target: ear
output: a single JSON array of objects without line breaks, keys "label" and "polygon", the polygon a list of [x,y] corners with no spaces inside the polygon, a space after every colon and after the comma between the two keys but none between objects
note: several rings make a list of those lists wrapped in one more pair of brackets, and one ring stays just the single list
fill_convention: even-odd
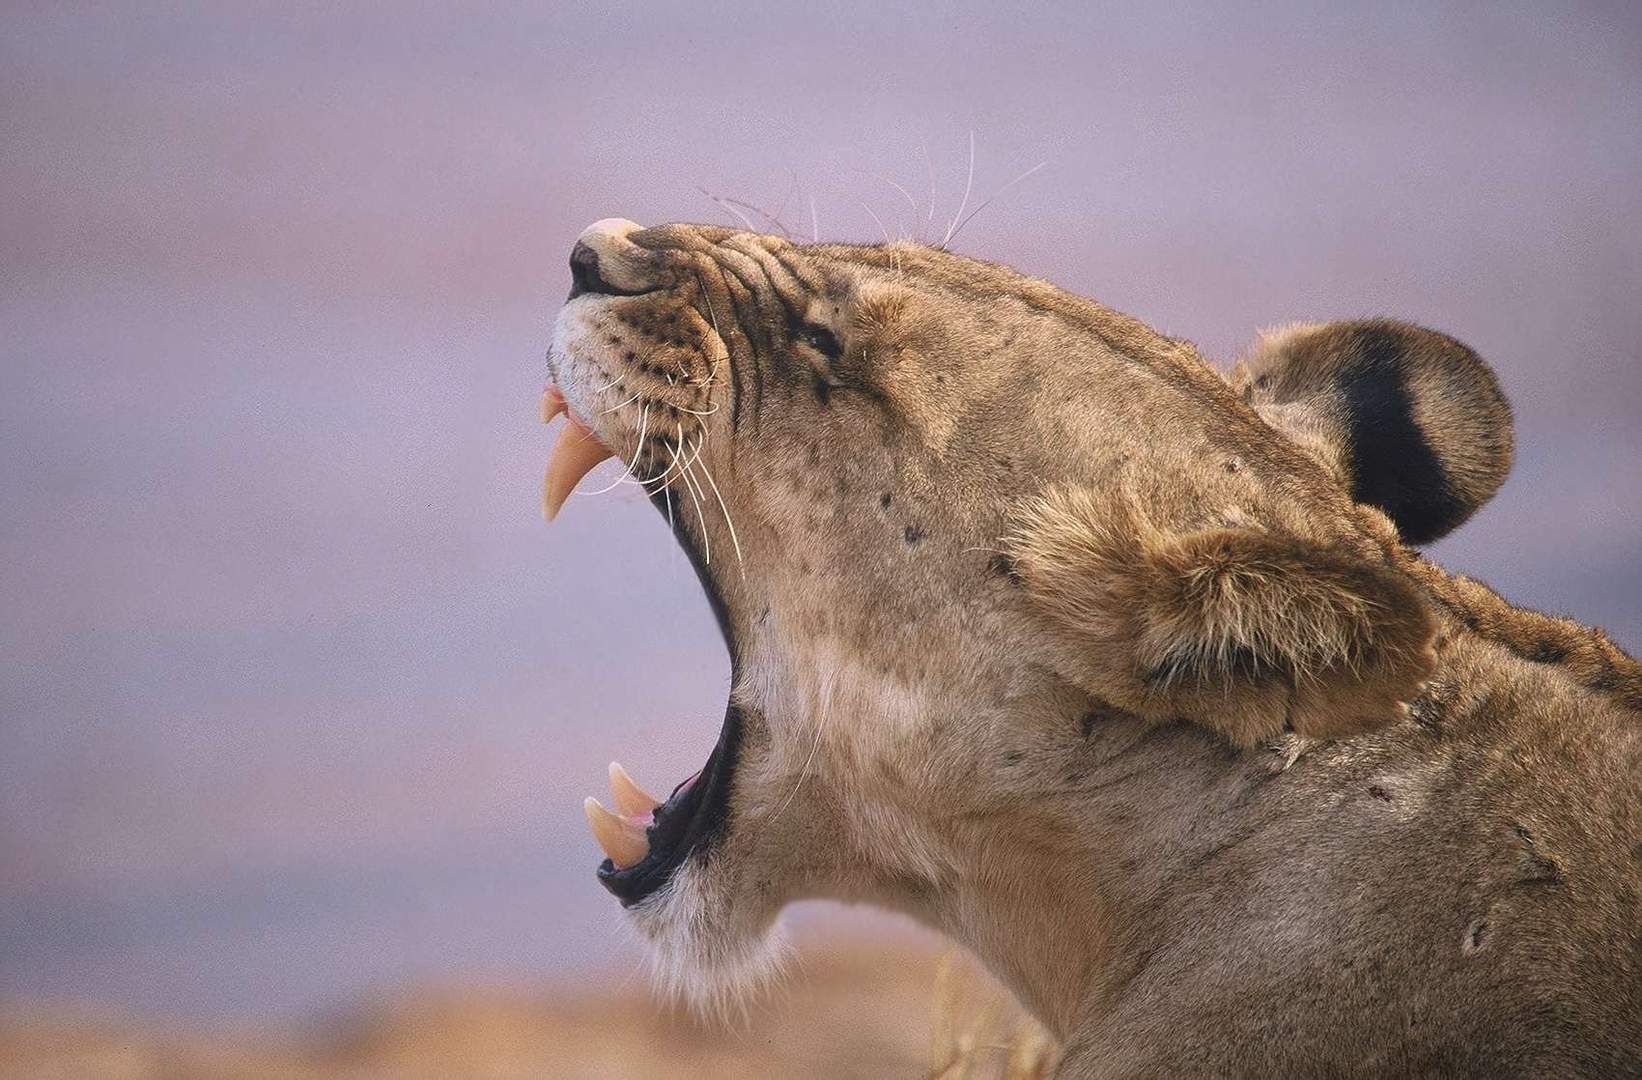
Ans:
[{"label": "ear", "polygon": [[1511,409],[1492,371],[1471,349],[1447,335],[1400,322],[1379,319],[1293,326],[1266,335],[1228,377],[1266,421],[1333,467],[1357,501],[1377,506],[1393,520],[1405,541],[1419,545],[1438,539],[1465,521],[1499,489],[1513,462]]},{"label": "ear", "polygon": [[1312,737],[1337,737],[1369,730],[1400,717],[1435,668],[1436,621],[1417,586],[1398,571],[1344,551],[1253,528],[1218,528],[1172,533],[1155,526],[1125,491],[1057,491],[1027,507],[1005,550],[1047,628],[1060,672],[1093,695],[1153,720],[1188,718],[1247,746],[1289,730]]}]

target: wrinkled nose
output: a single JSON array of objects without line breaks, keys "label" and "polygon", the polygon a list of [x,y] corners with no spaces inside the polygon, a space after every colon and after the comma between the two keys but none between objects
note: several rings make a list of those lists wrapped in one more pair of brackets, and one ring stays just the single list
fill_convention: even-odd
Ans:
[{"label": "wrinkled nose", "polygon": [[642,228],[638,223],[622,218],[607,218],[596,222],[585,229],[577,239],[570,256],[572,280],[571,299],[583,294],[629,295],[642,290],[644,284],[635,276],[636,248],[626,237]]}]

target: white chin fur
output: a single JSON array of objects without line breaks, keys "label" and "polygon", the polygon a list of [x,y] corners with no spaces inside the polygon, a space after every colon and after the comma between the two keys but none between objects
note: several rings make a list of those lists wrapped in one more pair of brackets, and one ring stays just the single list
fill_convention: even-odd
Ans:
[{"label": "white chin fur", "polygon": [[645,939],[651,978],[658,991],[669,998],[685,1002],[694,1012],[723,1022],[746,1016],[748,1008],[780,979],[791,951],[783,930],[772,918],[759,925],[738,912],[726,888],[718,888],[699,859],[690,859],[673,874],[672,881],[629,911],[630,919]]}]

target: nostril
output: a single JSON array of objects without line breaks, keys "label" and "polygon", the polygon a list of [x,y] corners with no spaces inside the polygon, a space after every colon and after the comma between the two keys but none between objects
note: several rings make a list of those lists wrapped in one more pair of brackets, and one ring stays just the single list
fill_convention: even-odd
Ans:
[{"label": "nostril", "polygon": [[568,299],[572,299],[585,293],[602,294],[613,294],[619,291],[600,275],[598,254],[584,242],[578,241],[573,248],[570,257],[570,267],[572,278],[572,287]]}]

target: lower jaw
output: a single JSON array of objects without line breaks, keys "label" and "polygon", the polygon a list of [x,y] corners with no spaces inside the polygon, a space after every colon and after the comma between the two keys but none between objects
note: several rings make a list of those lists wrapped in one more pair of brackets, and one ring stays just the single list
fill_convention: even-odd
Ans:
[{"label": "lower jaw", "polygon": [[648,831],[650,852],[638,862],[620,869],[607,857],[597,869],[598,880],[626,907],[634,907],[665,887],[685,860],[693,856],[705,857],[727,824],[733,776],[739,760],[744,721],[739,705],[729,703],[717,743],[702,771],[654,811],[654,820]]}]

